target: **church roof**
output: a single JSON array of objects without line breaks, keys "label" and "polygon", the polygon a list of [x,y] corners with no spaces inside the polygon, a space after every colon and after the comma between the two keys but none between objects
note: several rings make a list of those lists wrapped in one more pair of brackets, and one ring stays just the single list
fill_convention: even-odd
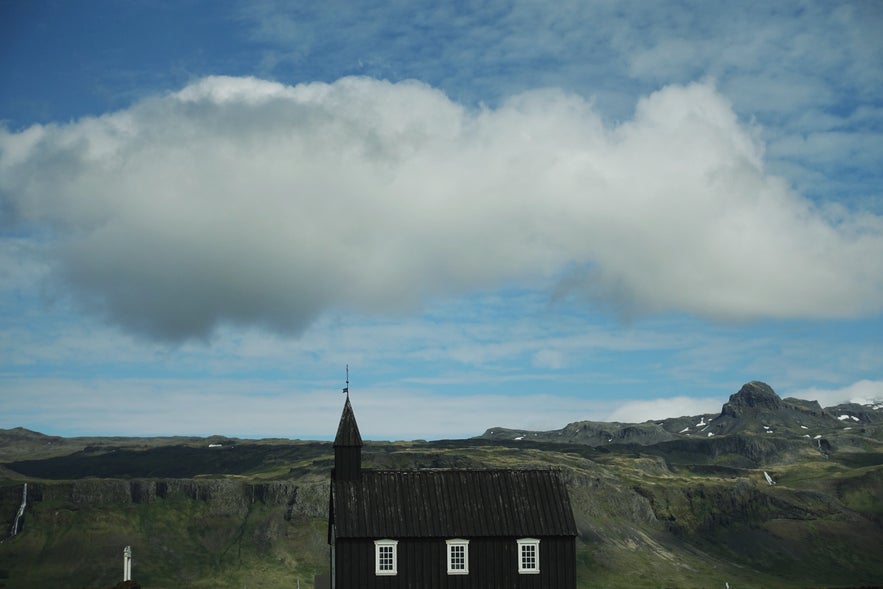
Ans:
[{"label": "church roof", "polygon": [[577,533],[567,490],[557,470],[421,470],[379,471],[363,470],[359,480],[334,482],[332,512],[338,538],[393,538],[573,536]]},{"label": "church roof", "polygon": [[350,402],[348,394],[347,396],[334,443],[334,447],[343,446],[357,446],[361,447],[363,444],[355,417]]}]

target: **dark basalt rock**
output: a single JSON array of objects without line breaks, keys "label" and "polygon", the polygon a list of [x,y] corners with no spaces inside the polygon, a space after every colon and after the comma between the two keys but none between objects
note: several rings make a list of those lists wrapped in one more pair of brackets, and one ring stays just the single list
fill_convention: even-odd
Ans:
[{"label": "dark basalt rock", "polygon": [[769,385],[755,380],[746,384],[736,393],[730,396],[729,401],[723,406],[721,416],[741,417],[748,411],[776,411],[782,408],[782,400]]}]

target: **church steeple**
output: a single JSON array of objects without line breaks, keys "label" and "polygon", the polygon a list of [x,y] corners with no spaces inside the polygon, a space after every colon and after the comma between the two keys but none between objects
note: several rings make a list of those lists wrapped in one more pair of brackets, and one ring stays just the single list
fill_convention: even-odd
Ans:
[{"label": "church steeple", "polygon": [[363,444],[347,391],[346,399],[334,443],[335,461],[334,478],[339,481],[352,481],[359,480],[361,468],[361,449]]}]

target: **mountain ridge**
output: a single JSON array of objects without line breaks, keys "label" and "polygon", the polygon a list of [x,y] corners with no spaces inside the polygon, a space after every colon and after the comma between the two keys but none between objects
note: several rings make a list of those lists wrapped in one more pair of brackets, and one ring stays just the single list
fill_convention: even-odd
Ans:
[{"label": "mountain ridge", "polygon": [[790,397],[782,399],[767,383],[752,381],[745,384],[723,404],[720,412],[653,420],[637,423],[588,421],[576,421],[556,430],[539,431],[493,427],[475,438],[493,440],[507,439],[517,441],[529,439],[534,441],[584,443],[595,446],[614,444],[633,444],[645,446],[682,439],[744,433],[815,439],[858,427],[883,425],[883,403],[866,404],[844,403],[824,408],[817,402]]}]

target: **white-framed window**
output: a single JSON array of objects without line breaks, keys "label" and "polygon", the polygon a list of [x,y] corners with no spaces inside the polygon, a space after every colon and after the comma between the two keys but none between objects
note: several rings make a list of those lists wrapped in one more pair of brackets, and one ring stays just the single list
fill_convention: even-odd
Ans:
[{"label": "white-framed window", "polygon": [[446,540],[447,552],[447,573],[450,575],[466,575],[469,571],[469,540],[459,539],[451,539]]},{"label": "white-framed window", "polygon": [[539,548],[540,540],[531,538],[517,539],[518,553],[518,570],[519,574],[538,574],[540,571],[540,557]]},{"label": "white-framed window", "polygon": [[397,575],[397,547],[398,541],[394,540],[384,539],[382,540],[375,540],[375,571],[376,575]]}]

